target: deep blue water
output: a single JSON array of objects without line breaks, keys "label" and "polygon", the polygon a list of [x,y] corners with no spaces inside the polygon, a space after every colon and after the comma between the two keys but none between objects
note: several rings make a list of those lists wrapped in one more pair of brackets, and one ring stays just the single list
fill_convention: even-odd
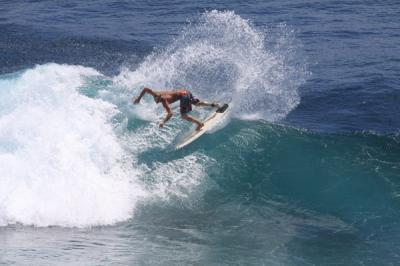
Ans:
[{"label": "deep blue water", "polygon": [[[11,265],[366,265],[398,265],[400,253],[400,137],[400,4],[396,1],[188,1],[0,1],[0,264]],[[186,148],[176,151],[171,147],[190,127],[176,115],[162,130],[157,126],[164,113],[146,96],[140,106],[133,106],[130,101],[145,85],[159,89],[186,87],[203,100],[231,101],[229,117],[216,131],[206,135]],[[208,110],[195,109],[192,115],[206,117]]]}]

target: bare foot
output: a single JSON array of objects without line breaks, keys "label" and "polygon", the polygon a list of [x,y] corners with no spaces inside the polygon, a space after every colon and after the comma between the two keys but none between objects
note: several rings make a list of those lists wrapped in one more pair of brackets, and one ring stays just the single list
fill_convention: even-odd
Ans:
[{"label": "bare foot", "polygon": [[204,128],[204,123],[201,123],[200,125],[199,123],[196,129],[196,131],[200,131],[203,126]]}]

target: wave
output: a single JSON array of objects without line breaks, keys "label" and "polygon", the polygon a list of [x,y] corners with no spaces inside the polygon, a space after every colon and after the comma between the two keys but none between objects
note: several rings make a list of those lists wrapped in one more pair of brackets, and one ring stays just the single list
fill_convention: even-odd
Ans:
[{"label": "wave", "polygon": [[[177,152],[168,149],[180,133],[188,128],[187,123],[174,116],[164,129],[158,129],[157,121],[163,111],[147,98],[140,107],[132,107],[128,102],[144,86],[159,88],[187,86],[197,95],[208,100],[231,101],[231,118],[275,120],[282,118],[296,106],[300,99],[297,90],[306,77],[305,62],[295,54],[298,47],[292,31],[284,25],[280,26],[275,34],[260,31],[248,21],[229,11],[224,12],[212,11],[202,14],[198,22],[188,25],[170,45],[149,55],[134,71],[126,69],[114,77],[108,77],[91,68],[71,65],[45,64],[21,72],[0,76],[0,225],[20,223],[24,225],[82,227],[113,224],[133,218],[139,202],[152,202],[156,200],[175,202],[193,202],[197,196],[206,195],[213,182],[208,182],[215,171],[225,168],[230,163],[220,163],[219,150],[225,151],[218,137],[235,138],[235,129],[227,135],[225,130],[207,136],[190,148]],[[194,114],[200,116],[205,115],[205,111],[196,110]],[[232,172],[232,178],[241,177]],[[233,147],[241,147],[236,142]],[[235,160],[240,165],[245,162]]]},{"label": "wave", "polygon": [[0,110],[0,225],[18,223],[40,226],[56,225],[78,227],[112,224],[132,218],[139,202],[168,201],[179,206],[207,202],[211,205],[222,201],[256,205],[284,203],[297,208],[341,215],[345,218],[391,213],[398,208],[400,155],[399,135],[377,135],[370,133],[336,134],[317,133],[260,121],[247,121],[234,119],[225,127],[216,133],[206,135],[185,150],[173,151],[167,149],[176,137],[188,125],[175,116],[165,129],[159,129],[156,121],[142,120],[130,112],[124,93],[114,93],[125,89],[93,69],[76,66],[46,64],[29,70],[0,77],[2,103]]}]

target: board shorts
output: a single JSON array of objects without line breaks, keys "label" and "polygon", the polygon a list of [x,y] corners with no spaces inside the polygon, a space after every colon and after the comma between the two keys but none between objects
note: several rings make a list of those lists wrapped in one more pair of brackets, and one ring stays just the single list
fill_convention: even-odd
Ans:
[{"label": "board shorts", "polygon": [[180,112],[181,114],[185,114],[189,113],[192,109],[192,104],[196,104],[201,101],[200,100],[193,97],[192,93],[188,90],[182,90],[181,94],[180,103]]}]

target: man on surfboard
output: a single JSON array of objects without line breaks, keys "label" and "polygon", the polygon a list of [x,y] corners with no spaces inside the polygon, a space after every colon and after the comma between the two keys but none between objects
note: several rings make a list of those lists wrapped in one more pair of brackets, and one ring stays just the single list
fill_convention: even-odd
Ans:
[{"label": "man on surfboard", "polygon": [[167,121],[172,117],[172,111],[170,105],[171,104],[179,100],[180,102],[180,109],[181,117],[186,120],[196,124],[197,126],[196,130],[199,131],[204,125],[203,123],[187,114],[192,110],[192,104],[196,106],[209,106],[219,108],[219,105],[215,103],[211,103],[203,102],[198,99],[194,98],[191,92],[186,89],[182,89],[170,91],[155,91],[149,88],[144,88],[140,94],[136,99],[132,99],[134,104],[138,104],[145,93],[152,95],[156,104],[161,103],[165,109],[167,113],[167,115],[163,121],[159,125],[161,129]]}]

